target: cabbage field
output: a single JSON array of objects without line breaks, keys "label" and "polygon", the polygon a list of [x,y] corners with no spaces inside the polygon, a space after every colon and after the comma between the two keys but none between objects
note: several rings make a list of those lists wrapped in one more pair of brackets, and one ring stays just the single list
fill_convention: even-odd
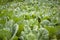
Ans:
[{"label": "cabbage field", "polygon": [[0,0],[0,40],[60,40],[60,0]]}]

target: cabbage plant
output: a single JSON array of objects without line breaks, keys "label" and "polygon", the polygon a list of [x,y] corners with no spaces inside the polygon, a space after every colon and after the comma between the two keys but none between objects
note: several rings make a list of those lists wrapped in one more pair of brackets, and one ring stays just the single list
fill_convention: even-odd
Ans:
[{"label": "cabbage plant", "polygon": [[60,40],[60,0],[0,0],[0,40]]}]

